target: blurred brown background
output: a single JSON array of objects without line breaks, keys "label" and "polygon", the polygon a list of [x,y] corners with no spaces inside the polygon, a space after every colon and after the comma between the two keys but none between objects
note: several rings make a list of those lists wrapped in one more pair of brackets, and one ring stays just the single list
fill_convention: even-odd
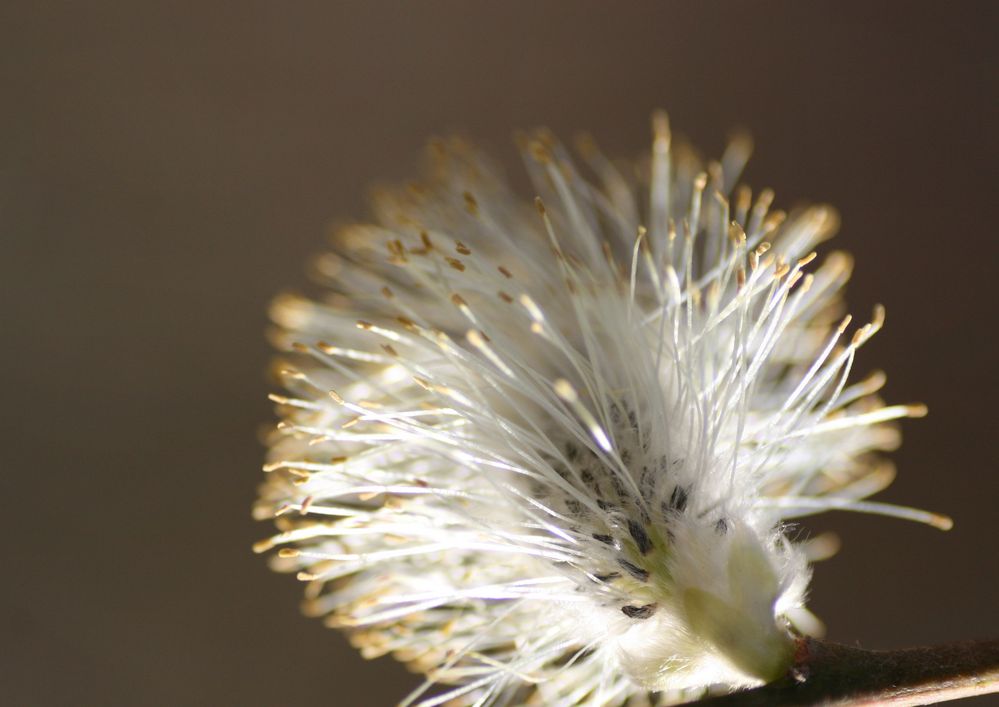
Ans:
[{"label": "blurred brown background", "polygon": [[958,523],[950,534],[899,521],[835,514],[814,524],[842,532],[844,550],[816,571],[813,606],[836,640],[883,648],[999,634],[996,433],[996,244],[995,3],[893,2],[505,2],[4,3],[0,13],[0,226],[5,395],[1,484],[6,559],[0,587],[0,703],[15,705],[391,705],[414,680],[391,661],[363,662],[338,634],[298,615],[299,586],[292,578],[271,574],[249,546],[270,529],[248,517],[263,457],[254,434],[272,416],[263,372],[270,354],[263,337],[266,304],[275,291],[304,283],[304,259],[319,249],[329,219],[364,216],[367,186],[412,174],[426,136],[461,128],[515,165],[511,130],[545,123],[563,135],[588,127],[611,154],[634,155],[648,146],[648,112],[666,106],[676,130],[717,155],[731,126],[746,125],[757,139],[748,182],[776,188],[779,206],[807,197],[832,202],[842,211],[843,229],[835,244],[858,255],[850,305],[862,317],[877,300],[888,305],[888,329],[861,352],[858,372],[886,367],[890,400],[928,402],[930,417],[906,423],[898,482],[881,498],[950,513]]}]

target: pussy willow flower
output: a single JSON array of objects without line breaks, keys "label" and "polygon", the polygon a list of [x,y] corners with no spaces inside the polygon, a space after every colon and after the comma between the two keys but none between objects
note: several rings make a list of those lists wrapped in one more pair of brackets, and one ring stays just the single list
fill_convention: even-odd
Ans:
[{"label": "pussy willow flower", "polygon": [[283,418],[272,438],[257,517],[277,517],[278,534],[256,545],[259,552],[280,546],[272,564],[306,582],[305,612],[345,631],[366,658],[391,654],[427,677],[403,704],[662,705],[712,688],[729,689],[770,681],[789,669],[796,634],[818,631],[821,625],[805,607],[811,555],[827,551],[829,542],[800,542],[793,519],[831,509],[881,513],[948,527],[943,516],[862,500],[891,483],[893,470],[877,453],[898,445],[893,419],[925,414],[922,405],[883,405],[875,396],[884,374],[848,382],[857,351],[884,323],[880,306],[869,323],[853,328],[839,300],[852,260],[834,251],[818,264],[812,248],[835,232],[838,216],[827,206],[784,212],[771,209],[774,193],[735,185],[751,148],[748,137],[735,137],[720,160],[702,164],[690,147],[673,146],[665,114],[655,114],[651,156],[636,163],[612,164],[587,137],[578,141],[578,160],[545,131],[518,138],[536,199],[521,199],[485,157],[461,140],[434,142],[425,180],[375,197],[376,222],[338,230],[333,253],[317,259],[314,270],[327,289],[317,300],[282,295],[272,307],[284,394],[271,396]]}]

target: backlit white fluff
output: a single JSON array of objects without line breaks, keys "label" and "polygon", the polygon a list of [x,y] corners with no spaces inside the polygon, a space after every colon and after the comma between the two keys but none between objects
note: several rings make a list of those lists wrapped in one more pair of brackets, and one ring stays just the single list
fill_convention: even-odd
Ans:
[{"label": "backlit white fluff", "polygon": [[947,527],[945,517],[860,500],[890,484],[893,471],[874,453],[897,445],[897,431],[885,421],[924,414],[921,406],[884,406],[874,396],[884,376],[848,381],[857,349],[883,325],[883,310],[857,328],[841,310],[839,295],[852,263],[842,252],[817,260],[812,248],[836,230],[836,213],[821,205],[786,214],[771,209],[773,193],[734,186],[751,149],[747,137],[736,138],[719,161],[702,165],[689,148],[673,149],[665,114],[656,114],[651,159],[614,165],[587,139],[580,140],[578,161],[545,131],[519,138],[537,200],[516,196],[485,157],[460,140],[433,143],[426,180],[376,197],[376,223],[343,228],[315,268],[326,289],[317,300],[283,295],[273,308],[284,393],[272,396],[283,419],[273,437],[257,517],[277,517],[279,534],[258,544],[259,552],[280,546],[273,565],[306,581],[306,612],[345,630],[366,658],[392,653],[428,678],[405,704],[663,705],[704,691],[756,684],[781,676],[792,660],[793,633],[821,626],[803,606],[809,577],[808,550],[785,533],[789,520],[835,507],[897,515]]}]

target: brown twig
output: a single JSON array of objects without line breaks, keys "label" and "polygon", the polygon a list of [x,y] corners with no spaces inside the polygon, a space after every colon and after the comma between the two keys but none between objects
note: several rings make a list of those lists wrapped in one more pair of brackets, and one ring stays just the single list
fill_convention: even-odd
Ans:
[{"label": "brown twig", "polygon": [[759,688],[706,699],[695,703],[700,707],[769,707],[777,705],[848,705],[852,707],[879,705],[898,707],[927,704],[999,692],[999,641],[962,642],[931,647],[891,651],[872,651],[805,638],[799,645],[794,665],[786,677]]}]

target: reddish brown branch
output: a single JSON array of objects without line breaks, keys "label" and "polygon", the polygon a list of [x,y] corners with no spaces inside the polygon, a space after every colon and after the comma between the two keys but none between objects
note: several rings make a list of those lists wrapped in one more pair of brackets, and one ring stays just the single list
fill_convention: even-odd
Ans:
[{"label": "reddish brown branch", "polygon": [[999,692],[999,641],[966,642],[894,651],[873,651],[807,639],[801,642],[794,667],[788,676],[776,682],[754,689],[706,699],[696,703],[700,707],[769,707],[777,705],[889,705],[896,707],[927,704]]}]

